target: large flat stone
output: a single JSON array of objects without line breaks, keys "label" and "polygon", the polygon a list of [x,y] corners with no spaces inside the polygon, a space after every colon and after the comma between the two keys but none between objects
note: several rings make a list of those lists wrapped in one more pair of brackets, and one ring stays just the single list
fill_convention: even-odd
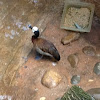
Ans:
[{"label": "large flat stone", "polygon": [[38,19],[40,14],[37,13],[36,9],[34,9],[33,3],[31,3],[28,1],[22,0],[24,1],[11,0],[11,2],[10,2],[7,0],[1,0],[0,3],[1,6],[0,7],[1,10],[0,15],[0,80],[4,79],[3,80],[6,85],[9,85],[12,81],[15,74],[17,70],[25,61],[26,60],[22,58],[25,57],[27,57],[32,48],[31,37],[32,36],[31,32],[28,28],[28,24],[33,24],[38,23],[34,21],[37,19]]},{"label": "large flat stone", "polygon": [[[32,34],[30,29],[29,31],[28,24],[32,24],[32,26],[34,25],[38,26],[41,32],[45,29],[46,25],[50,18],[49,13],[47,8],[50,8],[51,12],[53,10],[52,8],[54,3],[54,1],[48,1],[48,2],[44,0],[37,2],[37,3],[32,0],[9,0],[1,0],[0,3],[0,11],[1,9],[0,16],[0,81],[4,80],[2,81],[6,84],[4,85],[11,85],[11,83],[12,83],[17,70],[18,70],[18,68],[22,66],[23,62],[24,64],[26,60],[22,58],[27,58],[27,56],[31,50],[33,46],[32,47],[31,38]],[[44,13],[45,12],[46,12],[48,13]],[[52,6],[50,6],[51,4]]]}]

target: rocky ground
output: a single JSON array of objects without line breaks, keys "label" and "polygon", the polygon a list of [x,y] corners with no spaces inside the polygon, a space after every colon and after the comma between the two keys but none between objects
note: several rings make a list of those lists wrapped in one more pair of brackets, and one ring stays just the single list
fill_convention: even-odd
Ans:
[{"label": "rocky ground", "polygon": [[[76,84],[81,87],[86,91],[93,88],[100,88],[100,65],[95,63],[100,62],[100,22],[98,18],[94,17],[92,28],[90,33],[82,33],[72,32],[61,29],[60,30],[60,25],[62,10],[57,11],[59,10],[54,11],[51,9],[52,10],[47,12],[49,13],[43,14],[43,15],[41,19],[45,18],[45,22],[44,20],[39,21],[39,23],[36,23],[37,27],[40,23],[42,23],[40,28],[42,29],[42,36],[48,40],[52,41],[60,53],[61,59],[59,62],[54,62],[51,58],[47,57],[42,58],[44,59],[39,60],[35,60],[35,53],[33,49],[31,51],[28,56],[29,57],[25,56],[22,58],[25,60],[25,64],[23,64],[23,66],[14,69],[15,72],[16,69],[17,71],[14,80],[11,80],[12,84],[5,86],[4,83],[10,82],[8,77],[6,77],[6,82],[4,80],[0,85],[0,94],[1,100],[7,99],[8,97],[8,100],[54,100],[62,96],[67,90],[70,87],[74,84]],[[6,76],[13,72],[12,68],[13,70],[13,66],[6,72]],[[49,76],[47,75],[43,80],[43,77],[47,71],[50,71]],[[77,33],[79,35],[77,39],[73,38],[73,35],[70,36],[70,33],[77,37]],[[63,40],[65,36],[65,41],[67,41],[67,44],[64,42],[65,46],[62,42],[62,38]],[[31,40],[29,37],[26,39],[30,39],[29,41],[30,45],[32,45]],[[30,16],[29,19],[31,22],[32,17],[30,12]],[[45,83],[48,82],[46,79],[47,78],[49,79],[49,83]],[[29,32],[31,34],[31,30],[28,30]],[[9,75],[13,77],[13,74]],[[68,43],[69,39],[71,41]],[[67,37],[68,35],[70,38]],[[63,7],[59,8],[62,9],[62,8]],[[58,8],[53,8],[56,9]]]},{"label": "rocky ground", "polygon": [[[100,76],[95,74],[93,71],[94,67],[97,62],[100,62],[100,57],[99,42],[95,41],[96,43],[97,46],[93,45],[90,43],[92,41],[87,41],[84,37],[89,36],[90,33],[81,33],[80,38],[77,40],[67,45],[63,45],[61,42],[61,39],[68,34],[70,34],[70,32],[63,30],[62,31],[59,27],[60,23],[60,17],[57,18],[59,19],[55,19],[52,23],[52,20],[49,22],[47,26],[45,31],[43,32],[43,36],[47,38],[45,39],[51,40],[56,46],[61,56],[61,60],[60,61],[56,63],[51,60],[52,59],[47,58],[43,58],[43,59],[38,61],[34,59],[34,53],[32,50],[28,57],[28,61],[20,68],[18,72],[18,76],[16,80],[17,82],[17,86],[20,87],[20,86],[24,88],[25,87],[29,88],[32,90],[36,91],[36,100],[40,100],[38,99],[45,96],[46,100],[54,100],[59,97],[65,92],[67,88],[72,86],[71,82],[71,78],[75,75],[79,75],[80,77],[80,79],[78,81],[76,77],[73,81],[74,81],[80,86],[85,90],[87,90],[93,88],[98,88],[100,87],[99,82],[100,84]],[[60,83],[54,88],[47,88],[46,86],[42,85],[41,81],[45,71],[49,71],[47,70],[54,70],[54,71],[59,73],[62,77],[62,79]],[[77,58],[73,57],[72,60],[71,64],[70,63],[68,60],[69,55],[76,54]],[[100,37],[100,31],[96,31],[98,35],[97,37]],[[93,30],[95,30],[95,28],[93,26],[92,29]],[[92,34],[92,31],[91,32],[91,36],[95,34]],[[74,65],[74,67],[72,66],[71,65],[75,64]],[[27,91],[27,90],[28,89],[24,90]],[[94,39],[95,40],[95,36]],[[89,40],[89,38],[87,39]],[[89,48],[91,49],[88,49]]]}]

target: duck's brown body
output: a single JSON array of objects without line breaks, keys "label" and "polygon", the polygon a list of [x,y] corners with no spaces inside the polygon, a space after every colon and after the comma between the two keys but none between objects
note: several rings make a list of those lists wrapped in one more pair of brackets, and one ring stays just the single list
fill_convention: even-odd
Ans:
[{"label": "duck's brown body", "polygon": [[41,53],[40,54],[49,56],[54,57],[58,62],[60,60],[60,56],[57,49],[56,48],[53,44],[53,43],[49,41],[42,38],[34,38],[34,36],[32,36],[32,41],[35,48],[37,52]]}]

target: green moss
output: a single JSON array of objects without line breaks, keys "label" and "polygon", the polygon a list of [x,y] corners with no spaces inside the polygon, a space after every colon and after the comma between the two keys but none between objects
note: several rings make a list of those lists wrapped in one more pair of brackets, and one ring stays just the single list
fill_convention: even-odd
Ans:
[{"label": "green moss", "polygon": [[92,100],[91,96],[88,94],[81,88],[77,86],[72,86],[63,96],[61,99],[62,100]]}]

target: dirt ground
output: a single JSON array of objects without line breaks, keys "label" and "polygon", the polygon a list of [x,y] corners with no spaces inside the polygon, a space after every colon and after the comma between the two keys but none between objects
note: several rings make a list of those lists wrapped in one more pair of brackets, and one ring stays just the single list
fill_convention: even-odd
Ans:
[{"label": "dirt ground", "polygon": [[[93,88],[97,88],[100,87],[100,77],[93,73],[93,68],[96,62],[100,62],[100,58],[94,57],[90,57],[86,55],[82,52],[82,48],[88,45],[91,45],[95,48],[99,48],[99,43],[96,38],[100,37],[100,29],[96,27],[100,25],[96,23],[96,21],[93,22],[92,31],[91,30],[91,35],[89,36],[90,33],[81,33],[81,38],[80,36],[79,40],[73,42],[69,45],[65,45],[61,44],[61,41],[62,37],[67,36],[65,35],[69,32],[68,31],[60,29],[59,27],[60,25],[60,20],[59,16],[58,18],[52,21],[51,19],[49,23],[48,22],[46,29],[43,34],[44,37],[49,40],[52,41],[59,51],[59,52],[61,56],[61,60],[58,62],[57,62],[56,66],[53,66],[53,62],[51,59],[47,58],[44,57],[43,59],[39,60],[38,61],[34,59],[35,55],[33,49],[30,53],[28,57],[28,61],[19,69],[16,78],[16,82],[17,82],[16,86],[17,92],[14,98],[19,98],[15,100],[38,100],[42,97],[46,97],[46,100],[54,100],[59,97],[61,97],[68,87],[70,87],[73,85],[70,83],[72,75],[79,75],[81,76],[81,80],[79,84],[78,85],[82,87],[85,91],[86,90]],[[47,88],[41,84],[41,79],[45,71],[50,70],[48,69],[52,69],[58,72],[63,78],[62,82],[56,87],[52,89]],[[79,63],[77,67],[76,68],[72,68],[67,60],[68,55],[69,55],[74,53],[78,53],[79,61]],[[91,39],[92,35],[94,40],[94,41],[96,45],[92,45]],[[87,42],[86,38],[84,38],[88,36],[88,40]],[[93,80],[94,81],[89,81],[89,80]],[[98,25],[97,26],[93,26],[96,25]],[[99,29],[98,30],[98,31],[95,30]],[[93,35],[97,34],[96,35],[96,36]],[[100,52],[98,49],[99,53],[100,53]],[[93,30],[93,34],[92,32]],[[22,99],[19,99],[20,98]]]},{"label": "dirt ground", "polygon": [[[66,34],[70,32],[61,29],[59,28],[60,24],[60,17],[56,18],[58,19],[50,20],[43,34],[44,37],[49,40],[52,41],[59,51],[59,52],[61,56],[61,60],[55,64],[57,65],[55,66],[53,66],[53,61],[49,58],[44,57],[44,58],[40,60],[36,60],[34,59],[35,57],[33,49],[28,56],[28,61],[20,68],[19,69],[16,75],[16,84],[12,87],[6,87],[2,88],[2,90],[6,90],[5,93],[7,95],[11,96],[12,100],[40,100],[41,97],[46,97],[46,100],[54,100],[57,98],[62,96],[67,89],[67,88],[72,86],[72,84],[70,83],[72,75],[79,75],[81,76],[81,80],[79,84],[78,85],[82,87],[85,91],[86,90],[93,88],[97,88],[100,87],[100,77],[93,73],[93,68],[96,62],[100,62],[100,58],[94,57],[90,57],[86,55],[82,52],[82,48],[88,45],[91,45],[95,47],[93,48],[99,48],[99,43],[96,38],[100,37],[100,33],[99,28],[96,29],[94,25],[98,25],[95,20],[92,28],[93,34],[92,31],[90,36],[89,34],[91,33],[81,33],[81,38],[80,36],[79,40],[73,42],[69,45],[65,45],[61,44],[61,41],[62,37],[66,36]],[[62,82],[56,87],[51,89],[50,89],[46,87],[41,84],[41,79],[46,70],[50,70],[48,69],[52,69],[59,73],[63,78]],[[67,60],[68,55],[72,54],[74,53],[78,53],[79,61],[79,63],[77,67],[76,68],[72,68]],[[88,37],[88,42],[86,39],[87,35]],[[95,44],[97,45],[95,45],[89,44],[91,43]],[[91,37],[95,37],[94,38],[91,40]],[[88,80],[94,80],[92,81],[88,82],[90,81]],[[95,30],[99,29],[98,30],[98,31]],[[93,35],[96,34],[96,36]],[[9,98],[8,100],[10,100]],[[100,54],[100,51],[99,52]]]},{"label": "dirt ground", "polygon": [[[67,45],[63,45],[61,42],[61,39],[69,33],[71,32],[69,31],[68,31],[60,29],[60,24],[61,16],[57,16],[55,17],[52,13],[51,15],[51,21],[50,19],[46,27],[46,28],[42,34],[42,36],[46,38],[48,40],[52,41],[60,53],[61,59],[59,62],[56,62],[56,66],[53,66],[54,61],[53,63],[52,59],[45,57],[43,59],[39,60],[35,60],[35,55],[34,50],[31,51],[28,57],[28,59],[26,63],[21,67],[18,70],[16,75],[15,84],[11,87],[4,87],[2,82],[1,89],[1,93],[4,93],[1,95],[6,95],[5,99],[1,99],[4,100],[40,100],[41,97],[46,97],[46,100],[54,100],[62,96],[67,89],[72,86],[71,81],[72,76],[75,75],[80,75],[81,77],[81,82],[77,85],[81,87],[86,91],[92,88],[100,88],[100,76],[97,76],[93,71],[94,65],[98,62],[100,62],[100,58],[98,57],[91,57],[86,55],[82,52],[82,48],[89,45],[91,46],[92,45],[97,51],[99,55],[100,53],[100,23],[97,19],[96,16],[94,19],[91,32],[89,33],[81,33],[79,40],[73,42]],[[62,77],[63,78],[61,82],[57,87],[50,89],[46,87],[41,84],[41,79],[45,71],[49,70],[51,69],[59,73]],[[76,68],[72,68],[69,63],[67,59],[67,57],[71,54],[75,54],[73,53],[77,53],[79,58],[79,62],[77,67]],[[88,81],[91,80],[93,81]]]}]

